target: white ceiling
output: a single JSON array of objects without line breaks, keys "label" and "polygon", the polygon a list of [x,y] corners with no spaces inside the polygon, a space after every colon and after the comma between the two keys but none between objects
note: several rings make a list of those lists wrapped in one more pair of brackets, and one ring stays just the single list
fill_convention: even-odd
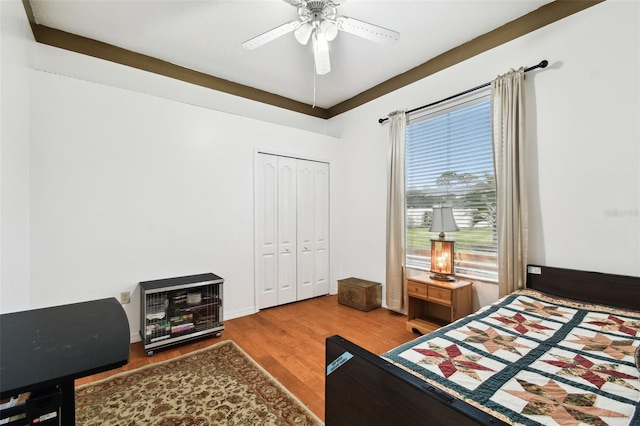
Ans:
[{"label": "white ceiling", "polygon": [[315,77],[311,44],[305,46],[298,44],[292,32],[255,50],[245,50],[240,43],[297,17],[296,8],[281,0],[30,0],[36,23],[106,43],[231,81],[276,94],[311,105],[329,108],[443,53],[551,2],[551,0],[413,0],[349,0],[340,5],[337,13],[401,32],[400,41],[392,46],[385,46],[342,32],[330,43],[331,73]]}]

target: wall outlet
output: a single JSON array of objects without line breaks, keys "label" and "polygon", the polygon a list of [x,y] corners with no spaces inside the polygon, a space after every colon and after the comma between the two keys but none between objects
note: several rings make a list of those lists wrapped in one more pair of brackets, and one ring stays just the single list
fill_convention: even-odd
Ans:
[{"label": "wall outlet", "polygon": [[527,272],[530,274],[542,275],[542,268],[538,266],[528,266],[527,268]]},{"label": "wall outlet", "polygon": [[120,300],[121,304],[129,304],[130,302],[130,292],[126,291],[128,292],[122,292],[120,295]]}]

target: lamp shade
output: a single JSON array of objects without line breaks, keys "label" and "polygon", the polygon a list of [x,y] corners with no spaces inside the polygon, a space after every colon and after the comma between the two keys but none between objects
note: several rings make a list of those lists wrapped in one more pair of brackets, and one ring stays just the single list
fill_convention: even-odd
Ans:
[{"label": "lamp shade", "polygon": [[433,207],[433,216],[431,225],[430,232],[441,232],[460,231],[457,225],[453,214],[452,207]]}]

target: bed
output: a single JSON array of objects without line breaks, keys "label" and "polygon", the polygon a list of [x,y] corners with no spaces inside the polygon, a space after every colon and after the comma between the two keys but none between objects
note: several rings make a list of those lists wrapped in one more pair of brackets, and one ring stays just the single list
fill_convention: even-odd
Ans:
[{"label": "bed", "polygon": [[640,278],[541,266],[529,265],[527,277],[527,289],[516,292],[475,313],[378,356],[339,336],[330,336],[326,341],[325,421],[327,425],[500,425],[640,425],[640,374],[635,360],[640,342]]}]

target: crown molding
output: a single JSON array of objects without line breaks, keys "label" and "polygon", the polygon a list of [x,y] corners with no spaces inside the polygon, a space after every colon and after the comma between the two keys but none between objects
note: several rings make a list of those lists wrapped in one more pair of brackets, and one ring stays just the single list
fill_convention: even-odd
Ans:
[{"label": "crown molding", "polygon": [[324,119],[328,118],[326,109],[314,108],[310,105],[268,92],[220,78],[167,62],[162,60],[91,39],[37,24],[31,24],[37,42],[112,62],[186,82],[210,89],[312,116]]},{"label": "crown molding", "polygon": [[606,0],[557,0],[541,7],[515,20],[446,52],[406,72],[392,78],[328,109],[330,118],[355,108],[377,98],[413,83],[477,55],[534,31],[583,10],[602,2]]},{"label": "crown molding", "polygon": [[454,48],[411,69],[331,107],[327,109],[316,107],[278,95],[173,64],[156,58],[131,51],[88,38],[44,26],[36,23],[30,0],[22,0],[35,40],[41,43],[183,81],[203,87],[315,117],[328,119],[360,106],[370,101],[399,89],[470,58],[602,2],[605,0],[557,0],[543,6],[492,31]]}]

